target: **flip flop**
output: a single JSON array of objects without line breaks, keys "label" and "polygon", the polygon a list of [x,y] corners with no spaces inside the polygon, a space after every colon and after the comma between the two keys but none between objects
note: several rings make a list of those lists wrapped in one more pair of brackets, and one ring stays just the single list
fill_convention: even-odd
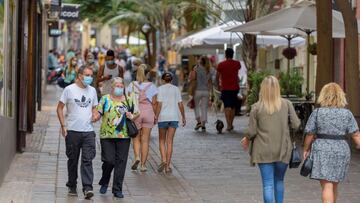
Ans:
[{"label": "flip flop", "polygon": [[137,170],[138,166],[140,162],[140,160],[136,160],[133,164],[131,168],[133,170]]},{"label": "flip flop", "polygon": [[160,174],[161,171],[162,173],[164,169],[166,165],[166,164],[167,163],[163,162],[158,166],[158,169],[157,169]]},{"label": "flip flop", "polygon": [[165,170],[165,173],[172,173],[172,168],[167,169],[169,170]]}]

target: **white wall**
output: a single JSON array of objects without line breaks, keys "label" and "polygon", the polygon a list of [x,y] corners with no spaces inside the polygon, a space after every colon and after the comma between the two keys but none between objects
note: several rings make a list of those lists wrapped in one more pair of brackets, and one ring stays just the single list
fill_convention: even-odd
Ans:
[{"label": "white wall", "polygon": [[111,28],[107,25],[105,25],[101,27],[97,30],[97,46],[100,46],[105,45],[107,47],[111,47]]}]

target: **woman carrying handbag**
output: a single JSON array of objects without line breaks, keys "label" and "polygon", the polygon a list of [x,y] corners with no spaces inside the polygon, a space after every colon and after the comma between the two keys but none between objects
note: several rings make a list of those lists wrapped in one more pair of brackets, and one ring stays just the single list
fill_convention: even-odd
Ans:
[{"label": "woman carrying handbag", "polygon": [[111,80],[111,93],[103,96],[100,101],[97,107],[98,113],[94,116],[97,118],[101,116],[102,120],[100,130],[101,157],[102,163],[102,176],[99,182],[101,195],[107,193],[112,171],[114,171],[112,187],[112,192],[115,198],[122,198],[124,197],[122,188],[125,174],[130,144],[130,138],[137,133],[132,131],[137,129],[133,127],[133,121],[140,115],[132,97],[127,97],[125,93],[124,81],[121,77],[116,77]]},{"label": "woman carrying handbag", "polygon": [[[306,138],[305,139],[303,157],[308,163],[312,163],[311,172],[309,169],[311,179],[319,180],[322,188],[322,203],[335,203],[338,195],[338,183],[343,181],[349,168],[351,151],[347,141],[347,135],[351,135],[357,145],[360,146],[360,138],[358,125],[353,115],[349,110],[344,107],[347,105],[345,94],[339,85],[335,83],[329,83],[322,88],[317,102],[320,106],[320,108],[316,109],[310,116],[305,129]],[[306,160],[310,155],[310,161]]]},{"label": "woman carrying handbag", "polygon": [[250,114],[249,123],[248,135],[242,139],[241,143],[245,150],[249,148],[250,140],[252,143],[250,153],[252,166],[253,165],[257,164],[260,170],[263,186],[263,197],[265,203],[274,203],[274,198],[276,203],[283,203],[284,193],[284,178],[291,157],[292,145],[289,130],[289,122],[294,130],[300,126],[300,121],[297,116],[293,106],[291,102],[285,99],[282,99],[280,93],[280,87],[277,79],[273,76],[268,76],[262,81],[260,90],[259,101],[252,106]]}]

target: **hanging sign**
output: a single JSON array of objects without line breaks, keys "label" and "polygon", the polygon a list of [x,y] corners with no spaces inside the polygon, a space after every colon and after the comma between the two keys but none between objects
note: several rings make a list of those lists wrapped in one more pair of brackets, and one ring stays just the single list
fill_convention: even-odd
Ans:
[{"label": "hanging sign", "polygon": [[80,5],[78,4],[62,4],[61,6],[60,19],[71,20],[79,20],[80,18]]}]

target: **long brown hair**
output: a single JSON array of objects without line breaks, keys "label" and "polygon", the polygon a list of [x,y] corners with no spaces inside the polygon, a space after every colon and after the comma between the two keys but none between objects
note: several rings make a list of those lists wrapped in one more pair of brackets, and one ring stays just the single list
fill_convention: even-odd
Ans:
[{"label": "long brown hair", "polygon": [[200,66],[201,64],[204,68],[205,67],[206,72],[209,73],[210,71],[210,62],[209,58],[205,56],[201,56],[200,59]]},{"label": "long brown hair", "polygon": [[68,70],[71,74],[72,70],[75,70],[76,72],[76,67],[77,66],[73,67],[72,62],[75,58],[75,60],[78,58],[74,57],[71,57],[68,63]]}]

